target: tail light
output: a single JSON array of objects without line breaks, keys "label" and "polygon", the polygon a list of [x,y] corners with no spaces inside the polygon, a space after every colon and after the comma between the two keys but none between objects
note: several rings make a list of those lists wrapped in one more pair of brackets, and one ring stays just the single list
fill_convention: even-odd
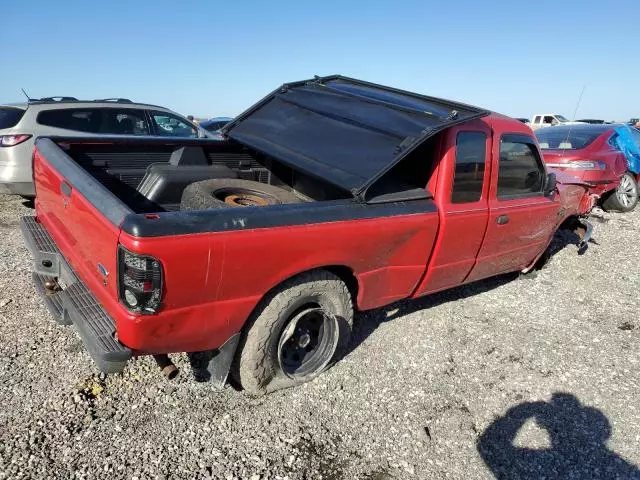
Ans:
[{"label": "tail light", "polygon": [[597,160],[592,160],[588,161],[572,161],[565,163],[546,163],[547,166],[554,168],[564,168],[572,170],[599,170],[601,171],[606,170],[607,165],[605,162]]},{"label": "tail light", "polygon": [[17,145],[29,139],[33,135],[23,134],[15,134],[13,135],[6,135],[0,136],[0,147],[9,147]]},{"label": "tail light", "polygon": [[162,266],[159,260],[153,257],[133,253],[120,246],[118,252],[118,271],[119,277],[118,286],[120,299],[129,310],[137,313],[148,314],[156,313],[160,307],[162,299],[163,279]]}]

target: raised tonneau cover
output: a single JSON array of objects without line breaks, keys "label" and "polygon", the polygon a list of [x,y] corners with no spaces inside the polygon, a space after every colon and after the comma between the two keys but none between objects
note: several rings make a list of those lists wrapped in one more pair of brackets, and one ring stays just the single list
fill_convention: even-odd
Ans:
[{"label": "raised tonneau cover", "polygon": [[377,179],[428,138],[447,127],[490,114],[487,110],[463,104],[417,94],[335,75],[286,84],[271,93],[223,127],[222,132],[230,138],[275,158],[283,163],[349,191],[355,196],[360,195]]}]

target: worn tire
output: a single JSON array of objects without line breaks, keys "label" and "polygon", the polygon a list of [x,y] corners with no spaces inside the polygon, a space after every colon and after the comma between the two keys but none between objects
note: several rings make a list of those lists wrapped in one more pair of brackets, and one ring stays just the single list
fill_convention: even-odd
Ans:
[{"label": "worn tire", "polygon": [[[636,206],[638,202],[639,192],[639,188],[633,175],[627,172],[622,176],[620,184],[618,188],[607,195],[602,202],[602,208],[606,211],[616,211],[625,213],[633,210]],[[626,203],[620,198],[624,190],[626,193],[629,203]]]},{"label": "worn tire", "polygon": [[[186,187],[182,195],[180,209],[184,211],[227,208],[236,206],[267,205],[298,203],[302,201],[295,194],[282,188],[254,181],[235,179],[212,179],[193,183]],[[234,198],[243,198],[249,200],[245,204],[228,200]]]},{"label": "worn tire", "polygon": [[[273,290],[260,302],[244,328],[240,341],[232,369],[232,375],[247,393],[254,395],[261,395],[300,384],[311,380],[324,371],[344,355],[349,344],[354,315],[351,295],[346,285],[339,277],[325,270],[314,270],[297,276],[285,282]],[[303,378],[289,378],[283,371],[278,360],[280,338],[294,313],[310,303],[318,305],[337,319],[338,329],[338,336],[336,348],[324,367]]]}]

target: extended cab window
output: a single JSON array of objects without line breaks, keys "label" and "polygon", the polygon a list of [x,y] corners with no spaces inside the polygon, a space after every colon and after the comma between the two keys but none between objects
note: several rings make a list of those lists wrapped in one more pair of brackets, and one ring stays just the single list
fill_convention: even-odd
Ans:
[{"label": "extended cab window", "polygon": [[542,192],[545,173],[543,165],[533,139],[525,135],[512,134],[514,135],[504,135],[501,140],[498,176],[498,188],[497,195],[499,199],[506,199],[537,194]]},{"label": "extended cab window", "polygon": [[484,177],[486,146],[486,135],[481,132],[461,132],[457,134],[456,147],[455,169],[451,200],[452,203],[465,203],[478,201],[481,197]]},{"label": "extended cab window", "polygon": [[163,136],[180,137],[185,137],[198,138],[197,128],[176,116],[163,112],[152,112],[152,118],[155,124],[157,135]]}]

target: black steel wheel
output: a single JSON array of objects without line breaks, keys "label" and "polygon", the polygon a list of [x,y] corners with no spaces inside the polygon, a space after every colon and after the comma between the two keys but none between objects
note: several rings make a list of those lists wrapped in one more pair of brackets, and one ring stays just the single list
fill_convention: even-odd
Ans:
[{"label": "black steel wheel", "polygon": [[333,357],[337,346],[339,326],[337,319],[331,314],[322,309],[311,305],[304,308],[290,319],[280,337],[278,348],[278,361],[283,374],[290,378],[303,378],[323,370]]},{"label": "black steel wheel", "polygon": [[353,319],[353,309],[351,295],[345,283],[333,273],[323,270],[314,270],[297,276],[285,282],[267,294],[254,311],[243,331],[231,374],[249,394],[259,395],[294,386],[311,380],[328,368],[343,355],[349,344]]}]

